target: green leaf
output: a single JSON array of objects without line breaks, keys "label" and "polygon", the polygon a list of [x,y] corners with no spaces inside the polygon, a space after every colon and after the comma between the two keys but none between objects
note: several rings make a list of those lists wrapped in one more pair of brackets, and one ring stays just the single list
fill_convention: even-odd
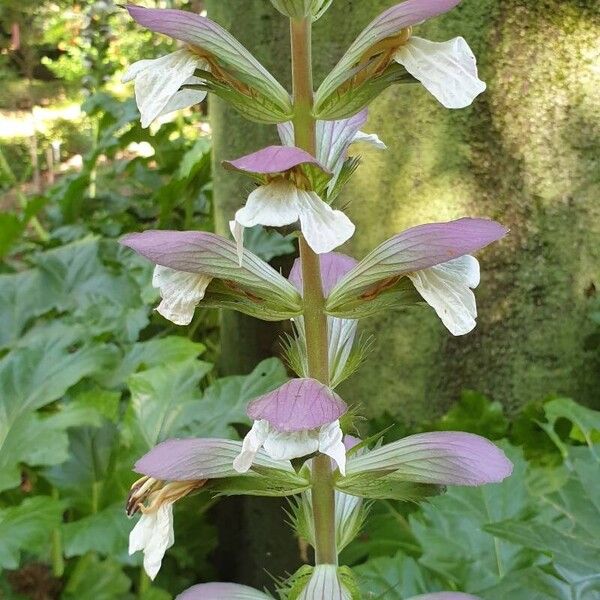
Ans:
[{"label": "green leaf", "polygon": [[93,514],[73,522],[64,524],[62,528],[63,533],[64,553],[67,558],[84,555],[88,552],[96,552],[105,556],[119,557],[119,563],[131,563],[127,555],[128,536],[132,528],[132,522],[126,517],[123,502],[119,502]]},{"label": "green leaf", "polygon": [[132,395],[131,406],[139,431],[149,449],[167,438],[178,436],[188,424],[199,417],[198,413],[201,409],[199,382],[212,368],[212,364],[192,359],[177,363],[169,363],[134,374],[129,378],[128,383]]},{"label": "green leaf", "polygon": [[198,405],[195,417],[189,428],[190,435],[198,435],[204,437],[215,437],[238,438],[237,433],[230,425],[236,423],[251,424],[246,412],[247,405],[250,400],[275,389],[287,381],[287,374],[283,363],[275,358],[263,360],[249,375],[241,376],[231,376],[219,379],[206,390],[202,399]]},{"label": "green leaf", "polygon": [[7,346],[18,340],[28,323],[35,318],[49,311],[55,306],[57,299],[56,290],[49,289],[44,285],[43,276],[39,270],[33,269],[14,274],[0,274],[0,320],[3,324],[0,328],[0,348]]},{"label": "green leaf", "polygon": [[137,371],[144,371],[151,368],[172,363],[183,362],[194,359],[205,351],[204,344],[194,342],[185,337],[179,336],[168,336],[163,338],[158,338],[134,344],[125,352],[116,369],[108,373],[103,378],[103,383],[108,387],[116,387]]},{"label": "green leaf", "polygon": [[[0,360],[0,416],[0,491],[15,486],[20,482],[18,464],[23,461],[32,464],[55,464],[64,458],[64,429],[75,424],[78,418],[75,414],[50,417],[46,421],[32,412],[60,398],[72,385],[103,367],[112,356],[112,352],[105,346],[84,346],[78,348],[81,333],[57,323],[35,332],[28,338],[23,339],[23,347],[17,348]],[[33,444],[32,440],[39,442],[37,435],[42,436],[47,446]],[[53,440],[53,431],[58,437]]]},{"label": "green leaf", "polygon": [[598,478],[598,463],[592,455],[590,450],[586,450],[574,461],[574,469],[568,482],[558,490],[550,493],[540,499],[541,506],[550,508],[544,511],[537,511],[532,518],[523,520],[507,519],[487,524],[485,529],[494,535],[542,553],[552,558],[555,564],[582,576],[599,573],[600,557],[600,478]]},{"label": "green leaf", "polygon": [[268,231],[263,227],[259,225],[251,228],[247,228],[244,233],[244,247],[265,261],[269,261],[276,257],[287,255],[295,252],[295,246],[290,236],[284,236],[276,231]]},{"label": "green leaf", "polygon": [[88,554],[79,560],[68,581],[62,596],[62,600],[123,600],[130,588],[131,582],[115,561],[108,559],[101,561],[95,554]]},{"label": "green leaf", "polygon": [[498,440],[505,436],[508,430],[508,421],[504,414],[502,405],[498,401],[492,402],[484,395],[471,390],[463,390],[460,399],[435,425],[435,429],[447,431],[464,431],[480,435],[493,440]]},{"label": "green leaf", "polygon": [[43,475],[56,487],[61,491],[61,495],[69,501],[70,505],[84,514],[90,514],[94,513],[105,504],[101,495],[103,491],[112,500],[113,491],[104,483],[112,471],[112,465],[114,454],[118,441],[118,434],[116,426],[112,423],[105,421],[102,427],[83,427],[69,430],[69,459],[61,464],[47,469]]},{"label": "green leaf", "polygon": [[24,230],[24,225],[18,217],[17,215],[10,213],[0,213],[0,258],[6,256],[12,247],[20,238]]},{"label": "green leaf", "polygon": [[[546,572],[538,567],[532,567],[521,571],[513,572],[497,585],[480,593],[485,600],[521,600],[585,600],[586,596],[579,594],[565,582],[554,575]],[[589,596],[589,600],[592,600],[593,596]]]},{"label": "green leaf", "polygon": [[20,505],[0,510],[0,530],[2,534],[0,538],[0,568],[11,569],[17,569],[20,563],[20,554],[22,550],[38,555],[43,554],[50,546],[50,532],[59,526],[62,519],[63,504],[47,496],[36,496],[38,497],[25,499]]},{"label": "green leaf", "polygon": [[579,404],[568,398],[558,398],[547,402],[544,406],[544,412],[547,419],[553,428],[561,417],[568,420],[574,425],[570,436],[579,441],[584,441],[593,450],[595,442],[600,441],[600,412],[592,410]]},{"label": "green leaf", "polygon": [[412,595],[424,593],[431,589],[432,578],[420,568],[416,561],[401,552],[392,557],[383,557],[370,560],[354,569],[355,574],[358,579],[365,600],[402,600]]}]

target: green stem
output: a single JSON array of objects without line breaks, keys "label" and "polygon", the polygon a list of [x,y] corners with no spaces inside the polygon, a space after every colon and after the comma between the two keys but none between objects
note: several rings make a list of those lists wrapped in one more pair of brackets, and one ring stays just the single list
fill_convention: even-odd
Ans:
[{"label": "green stem", "polygon": [[[299,244],[303,279],[304,318],[305,326],[309,376],[329,385],[328,342],[327,318],[324,309],[325,303],[322,286],[319,256],[312,251],[301,235]],[[296,146],[316,156],[316,122],[312,114],[313,100],[313,89],[311,43],[312,23],[310,19],[290,20],[294,114],[293,122]],[[330,458],[324,455],[317,455],[313,461],[312,478],[312,499],[315,534],[315,551],[317,564],[337,564],[337,555],[335,521],[335,499],[333,475]]]}]

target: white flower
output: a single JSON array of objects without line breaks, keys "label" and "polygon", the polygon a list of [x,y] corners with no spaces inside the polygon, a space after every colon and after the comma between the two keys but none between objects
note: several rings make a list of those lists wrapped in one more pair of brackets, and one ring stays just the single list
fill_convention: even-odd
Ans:
[{"label": "white flower", "polygon": [[369,134],[359,130],[354,136],[351,143],[365,143],[372,146],[376,149],[381,150],[386,150],[387,146],[375,133]]},{"label": "white flower", "polygon": [[408,275],[417,290],[425,300],[436,312],[444,324],[454,336],[463,335],[471,331],[476,325],[477,310],[475,296],[471,290],[476,288],[480,281],[480,270],[478,261],[472,256],[466,255],[458,258]]},{"label": "white flower", "polygon": [[299,189],[290,181],[279,179],[256,189],[250,194],[245,206],[236,212],[234,222],[229,224],[240,251],[243,238],[243,228],[259,224],[267,226],[282,226],[292,224],[299,220],[302,232],[308,244],[314,252],[321,254],[329,252],[349,239],[355,231],[355,227],[348,217],[341,211],[333,209],[314,192]]},{"label": "white flower", "polygon": [[445,107],[453,109],[463,108],[470,105],[476,96],[483,92],[486,88],[486,84],[478,78],[478,74],[475,57],[464,38],[460,37],[441,43],[433,42],[413,36],[395,52],[394,58],[397,62],[404,66],[408,72],[422,83],[426,89],[440,101]]},{"label": "white flower", "polygon": [[160,314],[177,325],[187,325],[191,322],[196,306],[204,297],[206,289],[213,277],[205,275],[180,271],[159,265],[154,270],[152,285],[160,290],[162,300],[157,309]]},{"label": "white flower", "polygon": [[157,59],[139,61],[131,65],[121,80],[125,83],[134,80],[136,101],[141,114],[141,122],[143,127],[147,127],[159,116],[194,105],[203,101],[207,95],[205,91],[192,89],[179,89],[185,85],[202,84],[203,80],[194,76],[195,69],[209,70],[209,66],[206,61],[187,49],[181,49]]},{"label": "white flower", "polygon": [[163,503],[156,511],[143,513],[139,520],[131,532],[129,538],[129,555],[141,550],[144,554],[144,568],[149,577],[154,580],[161,566],[162,560],[167,549],[171,547],[174,543],[173,516],[173,503]]},{"label": "white flower", "polygon": [[342,583],[339,577],[337,566],[325,564],[320,564],[315,567],[307,585],[298,598],[298,600],[351,600],[352,596]]},{"label": "white flower", "polygon": [[254,422],[253,426],[244,439],[241,452],[234,461],[233,466],[240,473],[247,472],[252,465],[255,455],[261,447],[272,458],[276,460],[286,460],[302,457],[316,452],[320,452],[329,456],[337,463],[341,474],[345,474],[346,450],[343,441],[343,434],[338,420],[314,430],[305,430],[289,433],[281,432],[277,430],[265,420],[259,420]]}]

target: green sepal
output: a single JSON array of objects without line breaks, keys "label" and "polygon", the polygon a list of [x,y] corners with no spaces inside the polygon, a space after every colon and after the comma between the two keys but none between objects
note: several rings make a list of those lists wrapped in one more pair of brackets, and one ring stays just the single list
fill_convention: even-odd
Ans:
[{"label": "green sepal", "polygon": [[390,499],[404,501],[418,502],[428,497],[438,495],[445,490],[444,486],[407,481],[393,472],[375,472],[371,471],[354,474],[337,479],[335,485],[336,489],[345,493],[356,496],[373,499]]},{"label": "green sepal", "polygon": [[417,304],[423,302],[423,300],[408,277],[399,277],[393,281],[389,281],[389,287],[382,286],[378,288],[374,286],[372,290],[364,292],[359,295],[353,292],[345,293],[343,289],[335,290],[336,294],[329,297],[326,302],[325,310],[329,315],[340,318],[359,319],[387,311]]},{"label": "green sepal", "polygon": [[209,308],[218,308],[234,310],[264,321],[279,321],[291,319],[302,314],[302,303],[300,295],[293,301],[280,295],[276,297],[268,294],[259,295],[255,292],[244,287],[236,285],[235,282],[214,279],[209,285],[201,306]]},{"label": "green sepal", "polygon": [[362,596],[360,590],[358,582],[355,576],[350,567],[344,565],[338,568],[338,576],[340,580],[346,591],[350,593],[351,600],[362,600]]},{"label": "green sepal", "polygon": [[302,19],[310,15],[313,21],[317,20],[325,13],[332,3],[332,0],[270,0],[274,7],[283,15],[293,19]]},{"label": "green sepal", "polygon": [[240,91],[218,81],[209,72],[197,70],[195,74],[205,80],[205,84],[183,86],[188,89],[204,90],[213,93],[229,104],[246,118],[251,121],[262,124],[275,124],[289,121],[293,115],[291,104],[285,105],[275,102],[269,97],[254,89],[251,97]]},{"label": "green sepal", "polygon": [[206,489],[220,495],[249,495],[267,497],[282,497],[296,495],[301,493],[310,487],[310,481],[301,475],[293,472],[254,466],[250,474],[211,480],[205,485]]},{"label": "green sepal", "polygon": [[[314,112],[315,118],[321,120],[335,120],[349,118],[368,106],[379,94],[392,85],[413,83],[418,81],[409,74],[403,66],[394,62],[380,75],[370,78],[359,84],[345,83],[326,96],[322,95],[321,88],[316,92]],[[361,71],[356,70],[349,73],[349,79]]]},{"label": "green sepal", "polygon": [[314,570],[314,567],[310,565],[303,565],[287,580],[285,589],[287,600],[297,600],[300,596],[308,584]]}]

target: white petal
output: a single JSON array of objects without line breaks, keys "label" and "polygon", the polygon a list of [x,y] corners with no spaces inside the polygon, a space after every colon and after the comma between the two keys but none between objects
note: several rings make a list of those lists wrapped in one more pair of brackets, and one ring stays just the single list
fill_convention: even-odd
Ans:
[{"label": "white petal", "polygon": [[478,74],[475,57],[464,38],[460,37],[441,43],[433,42],[417,37],[412,37],[396,53],[394,57],[396,61],[404,66],[410,74],[420,81],[429,92],[433,95],[447,108],[463,108],[470,105],[476,96],[483,92],[486,88],[486,84],[478,78]]},{"label": "white petal", "polygon": [[270,457],[276,460],[286,460],[303,457],[316,452],[319,448],[318,431],[303,431],[291,433],[285,433],[279,432],[271,428],[268,436],[264,444],[264,450]]},{"label": "white petal", "polygon": [[332,383],[332,387],[336,387],[334,383],[339,381],[354,345],[358,324],[358,320],[342,319],[334,317],[328,317],[328,347],[330,376]]},{"label": "white petal", "polygon": [[474,257],[466,255],[445,263],[413,273],[409,276],[417,290],[428,304],[432,306],[444,324],[454,336],[463,335],[471,331],[476,325],[477,311],[475,297],[470,288],[475,288],[479,283],[479,263]]},{"label": "white petal", "polygon": [[371,145],[377,149],[382,150],[387,150],[387,145],[379,138],[377,134],[368,134],[362,131],[358,131],[353,138],[352,143],[365,143]]},{"label": "white petal", "polygon": [[197,78],[190,79],[197,68],[208,70],[208,64],[203,59],[186,49],[182,49],[154,60],[143,60],[133,64],[128,70],[123,78],[124,82],[135,79],[135,91],[136,101],[141,114],[142,127],[146,127],[159,116],[171,111],[188,106],[204,99],[206,93],[194,90],[183,90],[178,94],[181,86],[187,83],[197,83]]},{"label": "white petal", "polygon": [[236,247],[239,261],[239,265],[241,268],[243,261],[243,254],[244,226],[234,219],[229,222],[229,227],[233,237],[236,243]]},{"label": "white petal", "polygon": [[345,475],[346,459],[346,449],[343,443],[343,434],[338,420],[330,424],[322,426],[319,433],[319,451],[333,459],[337,464],[342,475]]},{"label": "white petal", "polygon": [[307,585],[298,598],[298,600],[351,600],[351,595],[347,589],[343,586],[338,576],[336,565],[321,564],[316,566]]},{"label": "white petal", "polygon": [[297,198],[298,190],[294,184],[288,181],[279,180],[257,187],[249,196],[245,206],[236,212],[235,219],[239,224],[245,227],[252,227],[258,224],[269,226],[284,226],[295,222],[299,219],[297,204]]},{"label": "white petal", "polygon": [[240,453],[235,459],[233,463],[234,469],[240,473],[245,473],[251,468],[253,461],[258,451],[265,441],[270,431],[270,427],[267,421],[264,420],[254,421],[253,426],[243,440],[242,449]]},{"label": "white petal", "polygon": [[302,232],[312,250],[318,254],[328,253],[351,238],[356,227],[342,211],[334,210],[314,192],[298,190],[298,209]]},{"label": "white petal", "polygon": [[177,325],[188,325],[192,320],[195,308],[204,297],[206,289],[213,277],[201,274],[178,271],[158,264],[154,271],[152,284],[155,288],[159,288],[162,300],[157,309],[160,314]]},{"label": "white petal", "polygon": [[166,550],[174,544],[173,515],[172,503],[165,503],[159,507],[157,511],[153,513],[142,514],[138,522],[130,534],[129,543],[129,555],[139,550],[144,551],[144,568],[149,577],[154,580],[160,568]]}]

